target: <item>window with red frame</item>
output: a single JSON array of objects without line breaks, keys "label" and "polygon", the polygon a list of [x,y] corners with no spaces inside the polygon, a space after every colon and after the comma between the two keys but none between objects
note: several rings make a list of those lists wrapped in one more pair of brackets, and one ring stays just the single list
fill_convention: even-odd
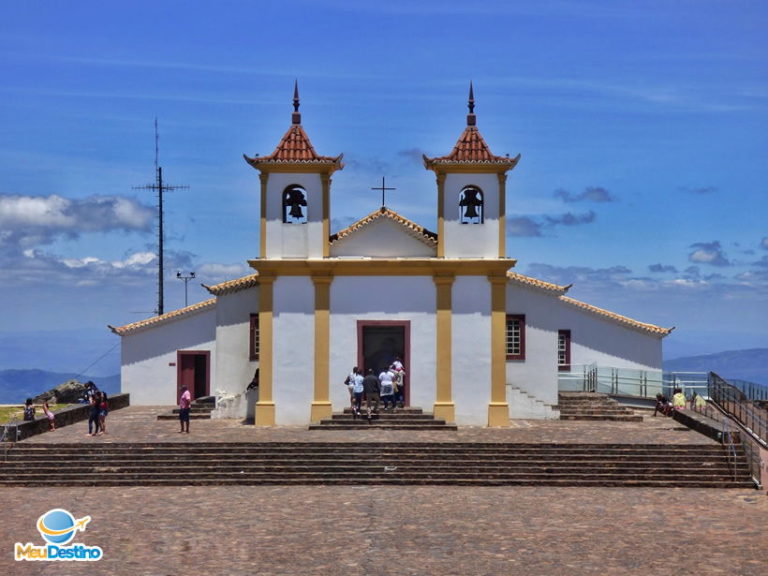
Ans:
[{"label": "window with red frame", "polygon": [[506,360],[525,360],[525,315],[513,314],[508,314],[506,318]]},{"label": "window with red frame", "polygon": [[251,361],[255,361],[259,360],[259,314],[250,314],[250,339],[249,348]]},{"label": "window with red frame", "polygon": [[557,358],[558,368],[559,371],[570,371],[571,365],[571,330],[558,330],[558,354]]}]

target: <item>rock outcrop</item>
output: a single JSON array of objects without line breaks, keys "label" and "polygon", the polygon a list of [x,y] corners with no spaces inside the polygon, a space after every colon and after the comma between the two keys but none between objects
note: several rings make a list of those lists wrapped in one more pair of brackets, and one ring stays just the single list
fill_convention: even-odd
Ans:
[{"label": "rock outcrop", "polygon": [[80,402],[85,398],[86,384],[78,382],[77,380],[69,380],[33,398],[34,403],[39,404],[46,402],[54,402],[58,404],[72,404]]}]

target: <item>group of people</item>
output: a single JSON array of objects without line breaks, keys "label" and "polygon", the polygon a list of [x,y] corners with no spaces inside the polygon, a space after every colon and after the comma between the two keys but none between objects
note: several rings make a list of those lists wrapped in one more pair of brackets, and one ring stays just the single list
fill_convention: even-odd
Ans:
[{"label": "group of people", "polygon": [[[27,397],[25,404],[23,415],[23,421],[31,421],[35,419],[35,414],[36,410],[32,399]],[[49,431],[53,431],[56,429],[55,422],[55,415],[50,409],[47,401],[45,401],[42,406],[42,410],[48,421],[49,427]]]},{"label": "group of people", "polygon": [[362,417],[362,403],[365,398],[367,420],[371,421],[373,416],[378,414],[379,404],[383,404],[383,410],[394,412],[399,404],[402,408],[405,404],[404,385],[405,370],[399,357],[395,357],[394,361],[377,375],[370,367],[364,376],[356,365],[344,381],[349,390],[351,408],[355,419]]},{"label": "group of people", "polygon": [[106,392],[99,390],[93,382],[88,382],[86,385],[86,398],[89,405],[88,434],[90,436],[100,435],[106,433],[106,418],[108,414],[108,397]]},{"label": "group of people", "polygon": [[[684,410],[688,401],[681,388],[675,388],[673,394],[671,402],[666,395],[659,393],[656,396],[656,402],[653,417],[660,413],[665,416],[671,416],[675,410]],[[706,405],[706,400],[700,395],[694,392],[690,402],[691,409],[700,408]]]}]

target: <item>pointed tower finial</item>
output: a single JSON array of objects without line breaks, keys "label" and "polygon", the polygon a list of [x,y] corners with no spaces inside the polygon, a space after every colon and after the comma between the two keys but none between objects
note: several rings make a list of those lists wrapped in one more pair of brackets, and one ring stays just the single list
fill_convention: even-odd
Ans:
[{"label": "pointed tower finial", "polygon": [[474,106],[475,106],[473,90],[473,84],[470,80],[469,96],[468,105],[469,112],[467,116],[467,126],[476,126],[476,117],[474,113]]},{"label": "pointed tower finial", "polygon": [[299,81],[295,80],[294,92],[293,101],[294,111],[292,115],[292,124],[301,124],[301,115],[299,112],[299,108],[300,104],[298,88],[298,82]]}]

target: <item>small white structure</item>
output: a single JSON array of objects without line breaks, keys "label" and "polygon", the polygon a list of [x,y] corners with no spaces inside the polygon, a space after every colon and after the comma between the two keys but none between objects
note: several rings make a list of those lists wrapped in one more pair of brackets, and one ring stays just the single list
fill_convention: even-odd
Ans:
[{"label": "small white structure", "polygon": [[[493,155],[477,128],[471,87],[467,125],[449,155],[424,159],[424,166],[436,174],[437,232],[430,231],[384,206],[334,235],[330,232],[331,175],[343,168],[342,157],[318,156],[302,127],[297,90],[291,126],[271,155],[245,159],[260,175],[260,257],[249,261],[254,274],[210,287],[211,300],[147,320],[111,329],[122,337],[122,388],[135,404],[175,404],[179,387],[185,383],[198,397],[217,389],[228,400],[219,415],[243,417],[251,412],[258,426],[297,425],[319,421],[349,404],[347,388],[341,385],[353,365],[378,372],[399,356],[406,370],[405,403],[433,411],[436,416],[461,425],[504,426],[513,418],[557,418],[558,372],[572,365],[596,363],[621,368],[661,370],[661,340],[670,330],[623,317],[565,296],[568,288],[514,273],[515,260],[506,257],[505,201],[507,175],[520,159]],[[245,391],[250,382],[258,383],[258,394]]]}]

